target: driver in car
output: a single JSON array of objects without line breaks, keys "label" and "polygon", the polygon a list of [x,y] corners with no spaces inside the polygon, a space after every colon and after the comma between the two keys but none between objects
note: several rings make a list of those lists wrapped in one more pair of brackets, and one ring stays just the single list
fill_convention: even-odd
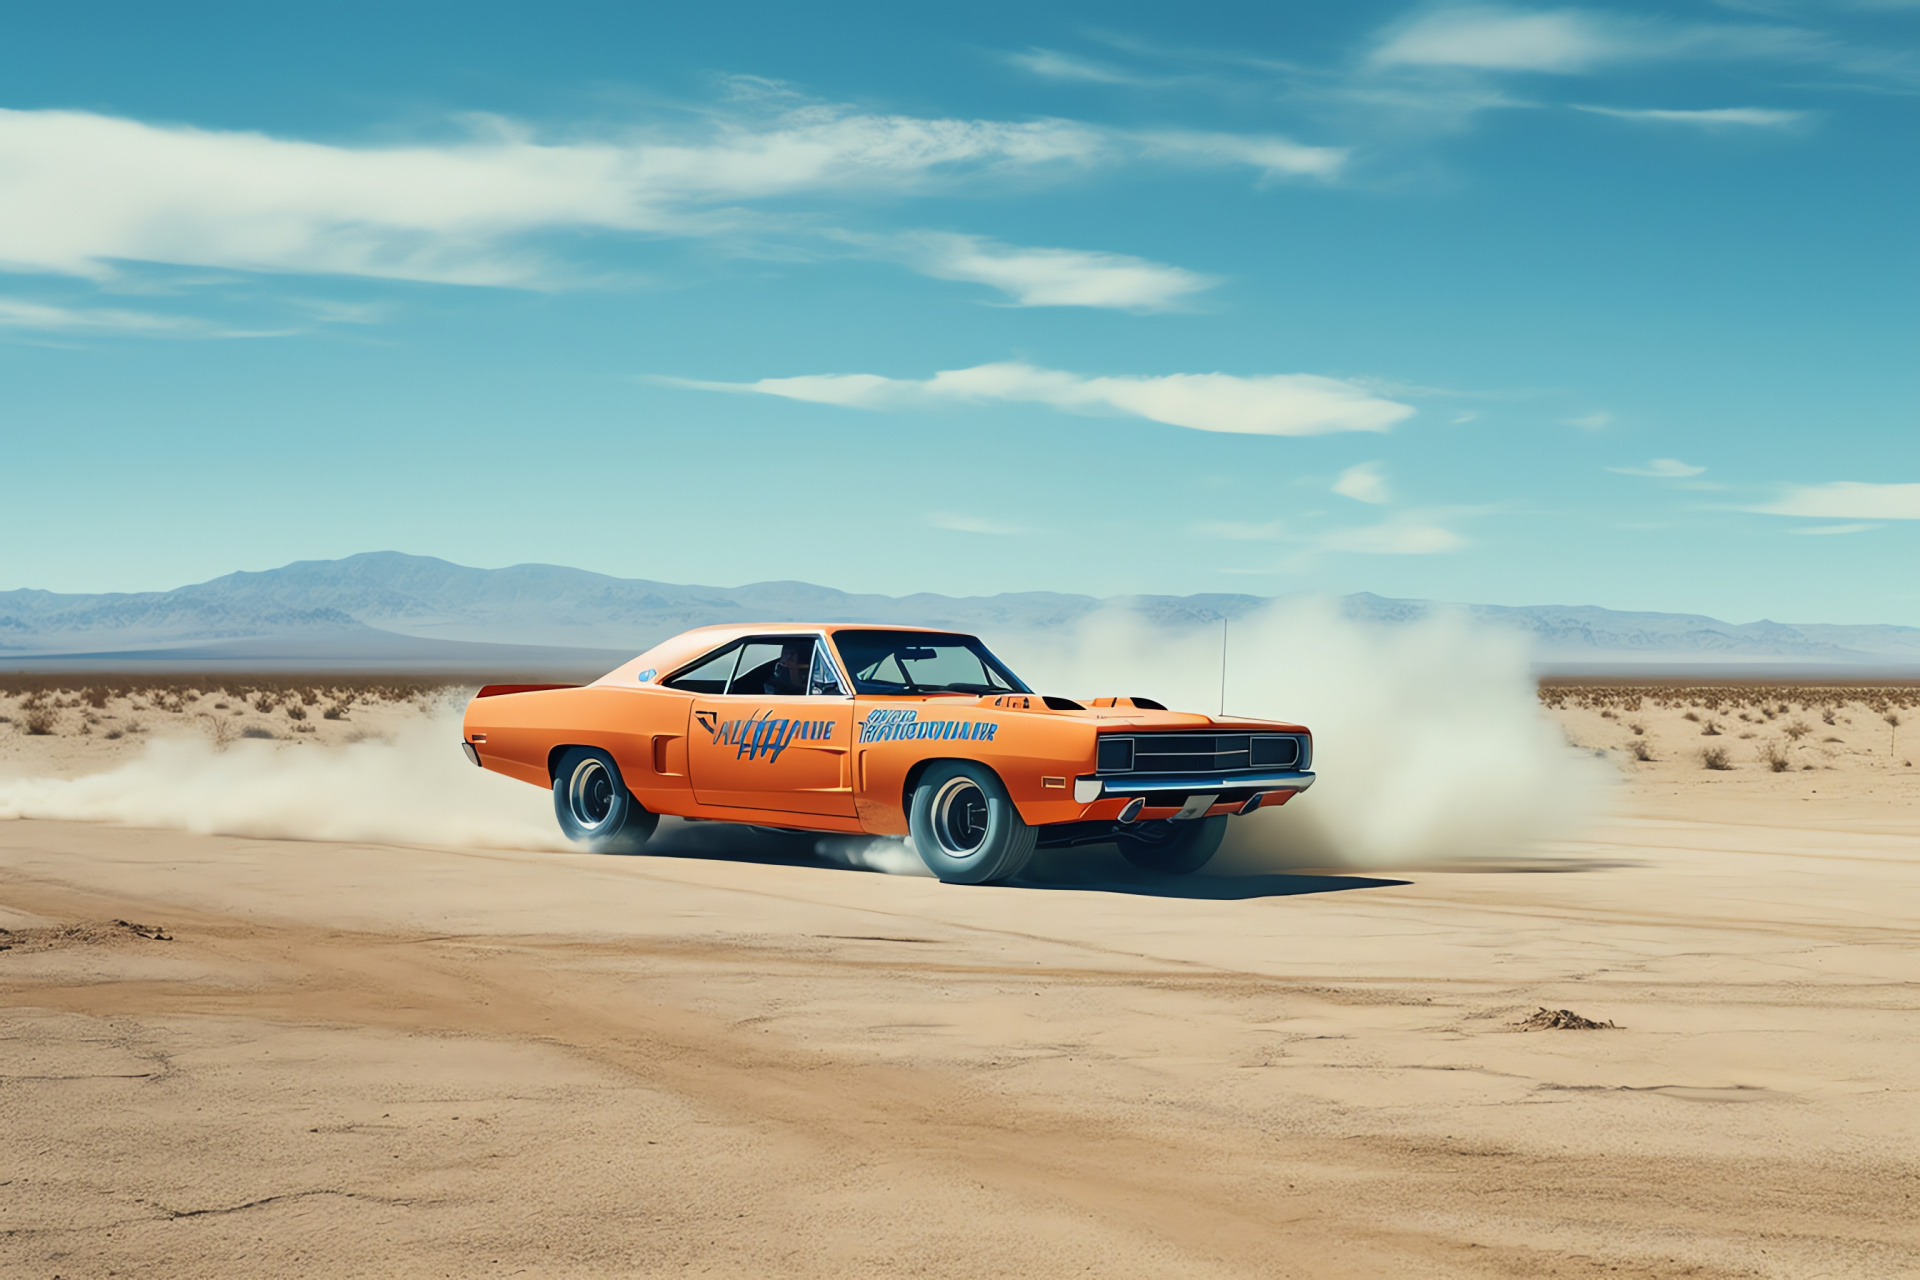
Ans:
[{"label": "driver in car", "polygon": [[807,693],[808,679],[812,664],[812,640],[793,640],[784,642],[781,653],[763,684],[762,693],[770,695],[803,695]]}]

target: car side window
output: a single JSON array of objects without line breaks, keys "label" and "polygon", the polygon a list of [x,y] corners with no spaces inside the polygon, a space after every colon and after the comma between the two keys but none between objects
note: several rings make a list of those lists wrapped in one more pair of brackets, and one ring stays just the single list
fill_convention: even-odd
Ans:
[{"label": "car side window", "polygon": [[725,693],[741,655],[742,645],[736,642],[680,674],[662,682],[665,687],[696,693],[717,694]]},{"label": "car side window", "polygon": [[738,667],[728,687],[728,692],[735,695],[784,696],[804,695],[808,692],[810,672],[814,669],[814,639],[807,637],[750,638],[745,644]]}]

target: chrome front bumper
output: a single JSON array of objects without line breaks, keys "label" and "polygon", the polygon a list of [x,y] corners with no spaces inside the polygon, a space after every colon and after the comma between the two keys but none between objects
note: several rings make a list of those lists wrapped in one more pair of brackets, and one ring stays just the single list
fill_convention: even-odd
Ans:
[{"label": "chrome front bumper", "polygon": [[1074,784],[1074,798],[1077,803],[1088,804],[1104,797],[1145,797],[1151,805],[1157,797],[1186,794],[1249,791],[1304,791],[1314,783],[1316,775],[1310,771],[1287,770],[1225,774],[1160,774],[1138,777],[1122,775],[1076,777]]}]

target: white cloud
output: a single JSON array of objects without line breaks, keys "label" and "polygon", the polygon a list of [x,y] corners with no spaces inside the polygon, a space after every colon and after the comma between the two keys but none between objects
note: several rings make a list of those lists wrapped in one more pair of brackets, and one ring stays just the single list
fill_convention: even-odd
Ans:
[{"label": "white cloud", "polygon": [[243,331],[216,326],[196,318],[108,308],[74,308],[12,299],[0,299],[0,329],[36,332],[171,338],[213,338],[277,336],[287,331]]},{"label": "white cloud", "polygon": [[[1264,175],[1332,176],[1346,153],[1270,137],[1200,134],[1132,135],[1065,120],[1015,122],[865,114],[824,106],[802,106],[754,119],[711,116],[696,136],[632,135],[546,142],[505,121],[479,120],[468,140],[433,145],[352,147],[143,122],[75,111],[0,111],[0,269],[105,277],[120,260],[258,271],[342,274],[478,285],[543,286],[566,280],[568,273],[527,248],[525,238],[542,232],[581,230],[667,236],[780,235],[858,239],[811,222],[753,212],[753,202],[802,194],[851,197],[870,192],[911,193],[1007,172],[1067,174],[1149,161],[1246,167]],[[1108,305],[1152,309],[1207,286],[1204,277],[1127,256],[1052,249],[1022,250],[960,236],[922,259],[950,276],[994,284],[1028,305]]]},{"label": "white cloud", "polygon": [[1798,535],[1842,535],[1869,531],[1882,527],[1874,523],[1855,522],[1839,524],[1790,528],[1787,532]]},{"label": "white cloud", "polygon": [[1151,82],[1143,78],[1102,63],[1051,50],[1034,48],[1025,52],[1008,55],[1008,61],[1033,74],[1052,79],[1105,84],[1138,85]]},{"label": "white cloud", "polygon": [[1337,176],[1350,157],[1349,148],[1304,145],[1276,135],[1248,135],[1185,131],[1158,131],[1135,135],[1147,154],[1215,165],[1242,165],[1259,169],[1269,178],[1309,177],[1329,180]]},{"label": "white cloud", "polygon": [[1593,72],[1610,65],[1666,59],[1755,59],[1802,63],[1821,62],[1868,75],[1907,74],[1898,56],[1871,49],[1854,49],[1805,29],[1759,22],[1679,23],[1586,8],[1527,9],[1504,5],[1466,5],[1427,11],[1390,29],[1370,57],[1375,67],[1445,69],[1573,75]]},{"label": "white cloud", "polygon": [[1376,462],[1357,464],[1343,472],[1332,486],[1333,492],[1362,502],[1373,504],[1384,504],[1391,500],[1388,487],[1380,472],[1380,464]]},{"label": "white cloud", "polygon": [[1697,476],[1704,473],[1708,468],[1688,464],[1673,458],[1655,458],[1642,467],[1609,467],[1604,469],[1617,474],[1646,477],[1679,479]]},{"label": "white cloud", "polygon": [[1352,383],[1305,373],[1245,377],[1223,374],[1178,374],[1155,377],[1088,377],[1012,361],[941,372],[924,381],[893,379],[871,374],[823,375],[763,379],[752,383],[716,383],[660,378],[668,384],[704,389],[765,394],[805,401],[876,410],[918,409],[957,403],[1034,403],[1074,413],[1127,415],[1208,432],[1293,436],[1349,431],[1385,431],[1414,412],[1412,407],[1384,399]]},{"label": "white cloud", "polygon": [[1575,110],[1617,118],[1642,122],[1682,124],[1705,128],[1785,128],[1800,124],[1808,118],[1807,112],[1758,108],[1724,108],[1693,110],[1630,109],[1574,104]]},{"label": "white cloud", "polygon": [[1575,73],[1634,54],[1638,48],[1616,21],[1573,8],[1541,12],[1498,6],[1469,6],[1426,13],[1398,27],[1374,52],[1372,60],[1378,65],[1446,66],[1493,70]]},{"label": "white cloud", "polygon": [[1075,250],[1010,246],[979,237],[922,233],[900,238],[906,257],[924,274],[942,279],[983,283],[1001,291],[1023,306],[1084,306],[1160,312],[1176,308],[1190,296],[1216,285],[1216,279],[1175,267],[1127,255]]},{"label": "white cloud", "polygon": [[1791,486],[1778,502],[1751,509],[1762,513],[1813,518],[1848,520],[1920,520],[1920,483],[1881,484],[1858,482],[1834,482],[1822,485]]},{"label": "white cloud", "polygon": [[1107,146],[1098,132],[1070,122],[1011,123],[846,115],[816,109],[791,112],[761,131],[725,126],[700,143],[610,142],[541,143],[510,129],[450,145],[355,149],[241,133],[167,127],[77,112],[0,111],[0,263],[14,268],[98,276],[114,258],[257,270],[338,273],[481,284],[527,284],[546,270],[502,243],[518,233],[570,227],[672,233],[698,230],[690,221],[702,207],[819,189],[911,186],[945,170],[1087,164]]},{"label": "white cloud", "polygon": [[1466,540],[1445,527],[1410,517],[1377,525],[1331,531],[1318,538],[1318,546],[1323,550],[1368,554],[1413,555],[1436,554],[1453,551],[1467,545]]},{"label": "white cloud", "polygon": [[1609,424],[1613,419],[1610,413],[1603,411],[1598,411],[1581,417],[1562,419],[1562,424],[1589,430],[1597,430]]}]

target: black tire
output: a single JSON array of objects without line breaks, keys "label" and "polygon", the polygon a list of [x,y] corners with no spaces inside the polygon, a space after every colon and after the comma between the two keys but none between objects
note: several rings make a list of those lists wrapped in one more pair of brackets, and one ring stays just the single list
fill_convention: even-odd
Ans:
[{"label": "black tire", "polygon": [[1177,822],[1161,821],[1140,824],[1138,832],[1117,836],[1116,842],[1123,857],[1136,868],[1166,874],[1183,875],[1198,871],[1215,855],[1224,838],[1229,817],[1221,816]]},{"label": "black tire", "polygon": [[909,823],[914,847],[924,864],[943,882],[959,884],[989,884],[1012,878],[1022,870],[1034,851],[1038,832],[1024,822],[998,777],[987,767],[970,761],[949,761],[932,764],[920,779],[910,804]]},{"label": "black tire", "polygon": [[656,829],[659,817],[641,806],[624,785],[617,765],[609,753],[596,748],[574,747],[563,753],[552,780],[556,817],[564,835],[598,853],[638,853]]}]

